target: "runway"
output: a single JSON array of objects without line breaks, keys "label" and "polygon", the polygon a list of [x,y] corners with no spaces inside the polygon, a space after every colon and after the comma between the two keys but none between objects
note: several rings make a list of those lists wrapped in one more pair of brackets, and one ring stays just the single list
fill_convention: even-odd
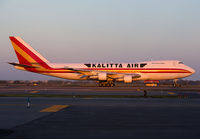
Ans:
[{"label": "runway", "polygon": [[[173,95],[182,94],[190,97],[164,98],[141,97],[137,98],[91,98],[85,97],[81,98],[75,97],[70,98],[52,97],[29,97],[30,101],[30,108],[27,108],[27,97],[0,97],[0,138],[28,138],[32,139],[39,138],[59,138],[68,139],[81,138],[98,139],[107,138],[112,139],[131,138],[148,138],[152,139],[159,138],[179,138],[183,139],[190,138],[199,138],[200,134],[199,132],[200,124],[200,100],[198,91],[191,91],[193,92],[185,91],[184,92],[178,91],[154,91],[150,90],[151,95],[157,95],[162,93],[164,95]],[[66,92],[75,95],[96,93],[102,95],[106,93],[122,95],[124,93],[141,95],[139,90],[130,91],[126,90],[120,93],[121,90],[101,90],[96,92],[92,89],[91,91],[81,90],[72,92],[67,89],[64,91],[58,90],[57,93],[62,94]],[[47,90],[43,92],[36,88],[31,94],[45,93],[48,94],[54,94],[57,90]],[[0,94],[13,93],[9,90],[6,92],[1,90]],[[30,90],[22,91],[21,89],[21,93],[30,93]],[[19,94],[20,92],[16,91],[12,91],[16,94]]]}]

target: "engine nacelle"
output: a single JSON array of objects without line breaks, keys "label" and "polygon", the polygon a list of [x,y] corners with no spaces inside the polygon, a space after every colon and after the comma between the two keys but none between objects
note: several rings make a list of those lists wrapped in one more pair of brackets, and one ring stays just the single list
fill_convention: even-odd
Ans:
[{"label": "engine nacelle", "polygon": [[107,80],[107,74],[105,73],[98,73],[98,80]]},{"label": "engine nacelle", "polygon": [[124,78],[124,83],[132,83],[132,76],[130,75],[125,75]]}]

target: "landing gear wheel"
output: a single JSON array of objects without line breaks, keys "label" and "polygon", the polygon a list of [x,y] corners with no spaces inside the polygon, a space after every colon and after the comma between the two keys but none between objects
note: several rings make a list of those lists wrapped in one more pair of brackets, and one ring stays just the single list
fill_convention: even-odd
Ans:
[{"label": "landing gear wheel", "polygon": [[108,84],[111,86],[109,87],[114,87],[116,85],[112,82]]},{"label": "landing gear wheel", "polygon": [[99,87],[102,87],[104,85],[101,83],[99,83]]},{"label": "landing gear wheel", "polygon": [[99,87],[114,87],[115,86],[114,82],[110,81],[109,82],[105,81],[106,82],[99,82]]},{"label": "landing gear wheel", "polygon": [[182,87],[180,86],[182,85],[177,83],[178,79],[174,79],[173,82],[173,87]]}]

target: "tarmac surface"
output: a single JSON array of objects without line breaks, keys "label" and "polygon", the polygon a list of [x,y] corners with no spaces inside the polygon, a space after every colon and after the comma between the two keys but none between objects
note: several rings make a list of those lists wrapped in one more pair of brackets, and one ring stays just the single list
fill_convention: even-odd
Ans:
[{"label": "tarmac surface", "polygon": [[[183,91],[179,90],[173,91],[148,91],[149,95],[181,95],[189,97],[171,98],[153,98],[149,97],[139,98],[80,98],[72,97],[74,98],[30,97],[28,102],[28,97],[0,97],[0,139],[4,138],[8,139],[19,138],[33,139],[37,138],[57,138],[78,139],[76,138],[93,139],[112,138],[117,139],[126,138],[130,139],[149,138],[151,139],[160,138],[166,139],[179,138],[183,139],[200,138],[200,102],[199,91]],[[83,90],[67,90],[58,91],[49,89],[44,91],[38,89],[33,91],[39,91],[31,94],[44,93],[50,94],[57,93],[72,93],[75,95],[82,93],[88,94],[95,93],[103,94],[108,93],[120,95],[121,94],[136,94],[141,95],[141,91],[124,91],[112,89],[110,91],[106,90],[94,91],[87,91],[83,87]],[[0,94],[19,93],[30,93],[30,90],[16,90],[17,91],[5,90],[0,90]],[[31,108],[27,108],[29,102]]]},{"label": "tarmac surface", "polygon": [[181,88],[165,87],[167,88],[159,87],[116,87],[112,88],[108,87],[66,87],[62,88],[56,87],[4,87],[0,88],[0,95],[1,97],[5,95],[14,96],[21,94],[19,95],[27,95],[27,96],[31,94],[34,95],[61,95],[75,96],[78,95],[88,95],[107,96],[111,95],[113,96],[117,95],[122,96],[128,95],[139,96],[143,96],[145,90],[147,91],[147,95],[150,96],[179,96],[177,95],[193,98],[200,98],[200,88]]}]

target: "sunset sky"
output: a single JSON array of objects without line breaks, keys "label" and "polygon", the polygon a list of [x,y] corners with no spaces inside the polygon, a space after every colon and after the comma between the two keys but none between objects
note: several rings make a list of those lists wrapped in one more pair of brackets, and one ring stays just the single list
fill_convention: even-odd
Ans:
[{"label": "sunset sky", "polygon": [[75,62],[81,63],[98,62],[135,62],[155,60],[179,60],[196,70],[196,74],[185,79],[200,80],[200,2],[199,0],[31,0],[0,0],[0,7],[0,80],[37,80],[58,79],[52,77],[16,70],[12,66],[7,64],[7,62],[16,62],[17,59],[9,39],[10,35],[20,36],[22,38],[47,59],[52,62],[70,63]]}]

